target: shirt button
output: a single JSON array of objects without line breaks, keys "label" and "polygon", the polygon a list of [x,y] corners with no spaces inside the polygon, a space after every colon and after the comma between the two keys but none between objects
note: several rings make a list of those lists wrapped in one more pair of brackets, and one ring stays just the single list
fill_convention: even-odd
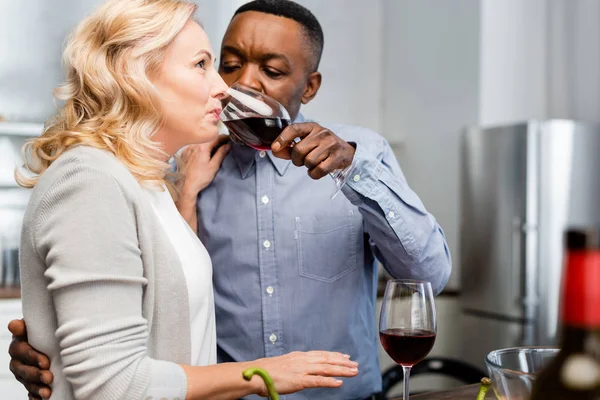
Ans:
[{"label": "shirt button", "polygon": [[265,240],[263,243],[264,248],[268,249],[269,248],[271,247],[271,242],[269,240]]},{"label": "shirt button", "polygon": [[274,288],[272,286],[268,286],[266,289],[266,292],[270,295],[272,295],[274,292]]},{"label": "shirt button", "polygon": [[395,217],[395,213],[392,211],[391,210],[388,214],[388,216],[390,219],[394,219]]},{"label": "shirt button", "polygon": [[360,179],[360,175],[358,174],[356,175],[354,175],[353,180],[354,182],[358,182]]},{"label": "shirt button", "polygon": [[264,158],[266,155],[266,151],[260,151],[259,156],[261,157],[259,158]]},{"label": "shirt button", "polygon": [[262,203],[266,205],[267,204],[269,203],[269,200],[268,196],[264,195],[261,199]]},{"label": "shirt button", "polygon": [[270,341],[274,344],[277,340],[277,336],[275,334],[271,334],[269,338]]}]

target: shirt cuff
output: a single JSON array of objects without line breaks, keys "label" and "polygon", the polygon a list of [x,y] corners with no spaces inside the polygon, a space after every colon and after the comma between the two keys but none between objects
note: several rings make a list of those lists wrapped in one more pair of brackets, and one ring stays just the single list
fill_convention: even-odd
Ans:
[{"label": "shirt cuff", "polygon": [[187,393],[187,376],[181,366],[171,362],[156,360],[151,360],[149,385],[143,398],[178,400],[185,400]]},{"label": "shirt cuff", "polygon": [[342,191],[351,203],[355,205],[359,205],[364,201],[363,197],[370,198],[373,191],[379,181],[380,176],[383,172],[383,168],[380,161],[375,157],[370,154],[358,143],[357,143],[353,161],[354,167],[349,174],[346,182],[342,187]]}]

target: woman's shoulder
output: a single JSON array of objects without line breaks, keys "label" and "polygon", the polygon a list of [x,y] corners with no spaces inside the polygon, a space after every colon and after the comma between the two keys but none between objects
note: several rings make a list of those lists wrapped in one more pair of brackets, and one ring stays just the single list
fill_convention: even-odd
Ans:
[{"label": "woman's shoulder", "polygon": [[110,151],[82,145],[68,150],[61,155],[57,159],[46,172],[52,173],[53,168],[57,173],[64,173],[70,170],[98,170],[114,178],[119,181],[128,181],[137,182],[133,176],[121,161]]},{"label": "woman's shoulder", "polygon": [[61,188],[65,189],[68,187],[76,191],[78,187],[81,191],[94,186],[96,192],[100,187],[106,190],[105,196],[110,196],[112,192],[117,190],[130,200],[138,197],[141,187],[129,170],[111,152],[89,146],[78,146],[63,152],[40,177],[32,193],[32,199],[44,197],[49,192],[55,192]]}]

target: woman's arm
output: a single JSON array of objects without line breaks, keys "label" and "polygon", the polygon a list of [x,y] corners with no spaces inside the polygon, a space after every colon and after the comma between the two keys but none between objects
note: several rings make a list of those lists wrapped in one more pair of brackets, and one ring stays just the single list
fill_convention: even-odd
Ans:
[{"label": "woman's arm", "polygon": [[210,398],[212,400],[224,400],[235,399],[252,394],[258,394],[266,398],[267,394],[266,387],[260,377],[254,376],[249,383],[243,379],[242,372],[251,367],[258,367],[267,371],[271,376],[277,390],[280,394],[287,394],[296,392],[304,389],[320,387],[335,388],[342,386],[342,381],[333,377],[352,377],[358,374],[358,364],[350,360],[349,356],[338,353],[322,351],[312,351],[308,352],[294,352],[280,356],[260,359],[250,362],[226,363],[204,367],[184,367],[188,380],[188,389],[187,400]]},{"label": "woman's arm", "polygon": [[[45,193],[32,219],[31,245],[45,266],[46,287],[39,290],[49,290],[56,315],[56,331],[45,333],[58,340],[63,373],[71,385],[77,399],[141,399],[144,395],[159,398],[186,398],[187,380],[183,368],[177,364],[153,359],[148,356],[148,322],[142,315],[142,298],[146,281],[138,240],[133,201],[128,199],[113,176],[96,168],[71,162],[64,170]],[[25,314],[25,320],[36,317],[31,312]],[[31,331],[28,338],[36,345]]]},{"label": "woman's arm", "polygon": [[[327,374],[335,374],[337,366],[346,367],[338,371],[339,376],[355,376],[358,372],[356,362],[350,361],[348,356],[332,353],[319,351],[306,353],[291,353],[285,356],[258,360],[252,362],[220,364],[215,366],[201,367],[182,366],[186,374],[188,383],[187,396],[188,400],[198,398],[225,399],[234,399],[256,392],[266,397],[265,389],[261,381],[254,377],[251,382],[241,381],[241,373],[248,368],[258,366],[271,372],[280,393],[312,387],[341,387],[341,381],[329,378]],[[27,342],[26,328],[23,320],[11,321],[11,333],[18,336],[11,344],[11,370],[29,392],[31,396],[50,397],[51,389],[47,384],[51,383],[53,377],[49,369],[50,362],[45,356],[31,348]],[[299,368],[300,372],[294,373],[294,369]],[[320,371],[321,375],[315,374]]]},{"label": "woman's arm", "polygon": [[262,381],[257,377],[248,382],[243,379],[242,371],[252,366],[261,367],[271,374],[279,392],[288,393],[311,387],[338,387],[342,384],[331,376],[350,377],[357,374],[356,364],[341,354],[325,352],[296,353],[247,363],[233,363],[202,367],[191,367],[154,359],[147,355],[148,322],[142,315],[142,296],[146,283],[138,241],[133,205],[114,178],[105,172],[87,166],[77,166],[55,182],[45,195],[39,206],[31,239],[33,247],[44,261],[47,289],[51,294],[57,318],[56,338],[59,342],[63,372],[71,384],[77,399],[141,399],[149,397],[159,398],[204,399],[234,399],[255,393],[267,395]]}]

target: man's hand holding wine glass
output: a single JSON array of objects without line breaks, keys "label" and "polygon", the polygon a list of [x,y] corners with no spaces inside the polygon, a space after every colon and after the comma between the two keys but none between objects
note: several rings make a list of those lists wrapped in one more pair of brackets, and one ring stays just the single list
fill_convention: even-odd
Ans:
[{"label": "man's hand holding wine glass", "polygon": [[290,159],[295,166],[307,166],[309,176],[314,179],[319,179],[337,170],[342,170],[351,165],[354,157],[355,149],[351,144],[343,140],[331,131],[316,123],[310,122],[292,124],[284,129],[272,145],[273,154],[277,157],[284,159]]}]

